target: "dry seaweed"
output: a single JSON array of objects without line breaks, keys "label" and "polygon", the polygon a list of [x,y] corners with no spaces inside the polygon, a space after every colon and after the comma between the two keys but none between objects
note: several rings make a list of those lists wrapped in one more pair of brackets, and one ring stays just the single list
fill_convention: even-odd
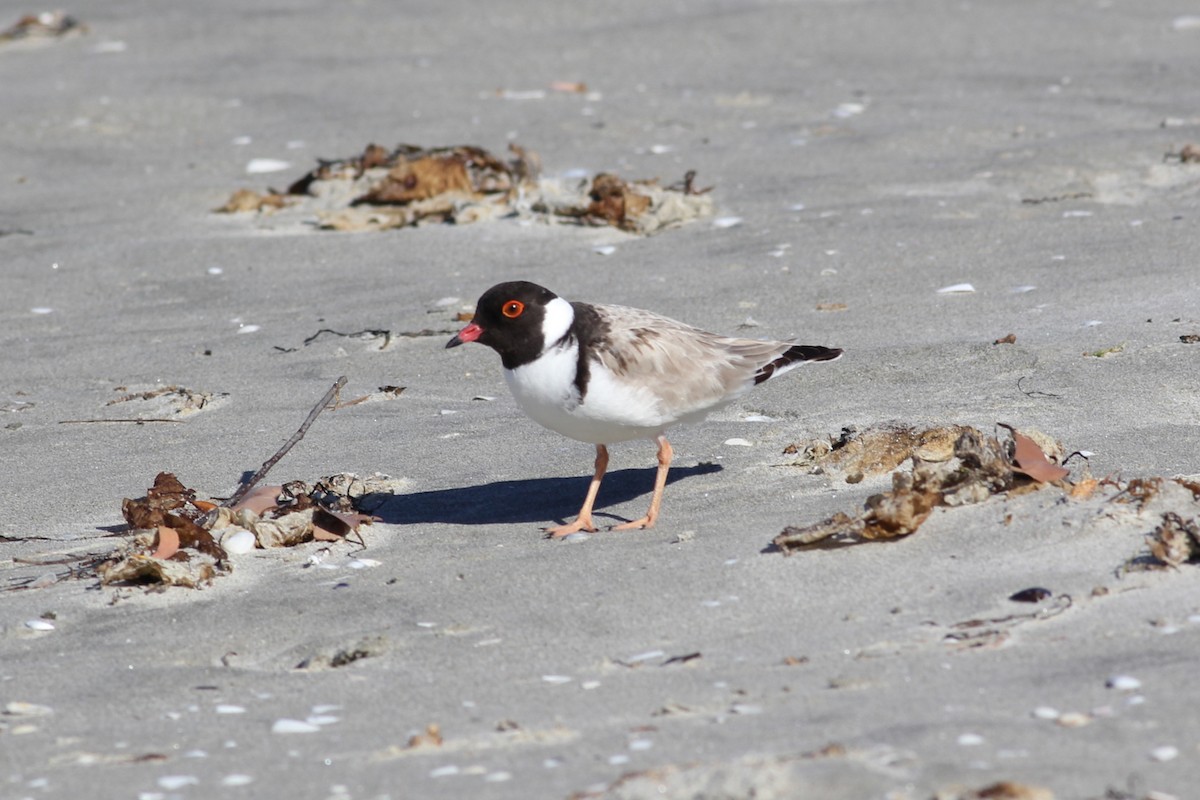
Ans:
[{"label": "dry seaweed", "polygon": [[472,144],[427,148],[403,144],[391,150],[371,143],[357,157],[318,161],[318,166],[293,182],[284,192],[268,191],[265,195],[246,188],[235,191],[216,213],[256,212],[263,215],[291,208],[303,217],[315,217],[318,228],[345,231],[385,230],[430,222],[463,224],[512,216],[534,217],[546,221],[571,221],[588,225],[609,225],[644,236],[713,213],[713,203],[707,189],[694,189],[694,170],[680,182],[664,188],[655,180],[627,181],[613,174],[601,173],[589,182],[574,183],[542,178],[538,155],[511,143],[507,159]]},{"label": "dry seaweed", "polygon": [[1164,512],[1161,517],[1161,522],[1149,536],[1148,545],[1152,556],[1160,562],[1168,566],[1175,567],[1188,562],[1200,562],[1200,526],[1195,518],[1184,518],[1176,512]]},{"label": "dry seaweed", "polygon": [[[1049,467],[1055,467],[1034,437],[1052,442],[1041,434],[1022,435],[1005,425],[1015,436],[1006,443],[970,427],[954,426],[917,431],[911,428],[894,426],[858,435],[848,430],[814,461],[820,468],[848,466],[853,471],[846,480],[890,469],[906,457],[911,463],[911,470],[892,472],[892,490],[869,496],[861,512],[853,517],[842,512],[809,526],[789,526],[773,540],[774,546],[786,554],[805,549],[837,547],[868,541],[906,536],[917,530],[937,507],[980,503],[993,495],[1041,487],[1045,475],[1034,478],[1016,461],[1018,447],[1025,462],[1039,463],[1028,448],[1036,449]],[[1062,452],[1055,442],[1046,446],[1056,455]],[[948,453],[944,447],[951,435],[956,436]]]}]

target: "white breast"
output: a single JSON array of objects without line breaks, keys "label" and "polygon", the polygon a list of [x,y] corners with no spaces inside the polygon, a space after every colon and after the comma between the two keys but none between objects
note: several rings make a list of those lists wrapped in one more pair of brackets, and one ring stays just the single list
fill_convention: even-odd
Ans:
[{"label": "white breast", "polygon": [[545,351],[536,361],[513,370],[504,370],[505,379],[514,398],[525,413],[541,425],[573,439],[598,444],[606,444],[643,438],[654,438],[675,419],[664,419],[657,410],[655,398],[647,392],[642,396],[614,382],[606,370],[593,362],[587,395],[582,404],[575,383],[578,346],[573,342],[569,345]]}]

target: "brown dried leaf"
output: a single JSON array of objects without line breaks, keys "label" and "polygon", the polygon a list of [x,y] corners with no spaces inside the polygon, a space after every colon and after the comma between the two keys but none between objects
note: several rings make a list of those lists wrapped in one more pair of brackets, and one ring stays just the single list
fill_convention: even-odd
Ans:
[{"label": "brown dried leaf", "polygon": [[1015,447],[1013,470],[1042,483],[1057,481],[1066,477],[1071,473],[1068,469],[1050,461],[1040,447],[1031,439],[1010,426],[1002,423],[997,423],[1002,427],[1006,428],[1012,435]]},{"label": "brown dried leaf", "polygon": [[993,343],[994,345],[1009,344],[1015,344],[1018,339],[1014,333],[1010,333],[1005,336],[997,339]]},{"label": "brown dried leaf", "polygon": [[839,312],[848,310],[848,304],[841,302],[820,302],[815,305],[815,310],[822,312]]},{"label": "brown dried leaf", "polygon": [[313,518],[313,538],[320,541],[339,541],[357,529],[362,524],[371,524],[373,518],[365,514],[337,512],[318,507],[314,509]]},{"label": "brown dried leaf", "polygon": [[212,557],[219,562],[228,557],[225,551],[208,530],[204,529],[191,520],[175,514],[166,514],[162,523],[172,529],[179,535],[179,547],[196,550]]},{"label": "brown dried leaf", "polygon": [[125,498],[122,502],[122,512],[126,521],[132,528],[149,530],[168,524],[165,520],[168,512],[185,507],[194,500],[194,491],[185,488],[173,473],[161,472],[156,477],[153,485],[147,492],[146,497],[137,499]]}]

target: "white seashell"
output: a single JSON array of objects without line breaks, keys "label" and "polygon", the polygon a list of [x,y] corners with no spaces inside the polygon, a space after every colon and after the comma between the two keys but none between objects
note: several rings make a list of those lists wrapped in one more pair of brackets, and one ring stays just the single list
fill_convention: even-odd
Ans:
[{"label": "white seashell", "polygon": [[561,538],[561,541],[569,543],[580,543],[588,540],[592,537],[588,534],[579,530],[579,532],[574,532]]},{"label": "white seashell", "polygon": [[862,114],[866,108],[865,104],[854,102],[845,102],[836,107],[833,112],[833,116],[844,119]]},{"label": "white seashell", "polygon": [[27,628],[38,631],[51,631],[56,629],[53,623],[47,620],[41,619],[32,619],[34,620],[29,620],[24,623]]},{"label": "white seashell", "polygon": [[1014,294],[1021,294],[1031,292],[1035,290],[1037,286],[1031,285],[1021,285],[1011,288],[1010,292]]},{"label": "white seashell", "polygon": [[336,716],[325,714],[315,714],[307,717],[305,721],[310,724],[318,726],[323,726],[333,724],[339,722],[340,718]]},{"label": "white seashell", "polygon": [[459,767],[455,765],[448,765],[436,768],[430,771],[429,776],[433,778],[445,777],[457,775],[460,773]]},{"label": "white seashell", "polygon": [[1123,691],[1133,691],[1141,688],[1142,682],[1138,679],[1134,677],[1126,675],[1120,675],[1109,678],[1106,682],[1106,687]]},{"label": "white seashell", "polygon": [[742,421],[749,422],[772,422],[776,420],[774,418],[760,414],[752,414],[744,417]]},{"label": "white seashell", "polygon": [[606,256],[611,255],[616,252],[617,247],[610,245],[602,245],[600,246],[593,247],[592,251],[599,255]]},{"label": "white seashell", "polygon": [[948,285],[937,290],[936,294],[970,293],[974,293],[976,291],[974,286],[970,283],[957,283],[959,284]]},{"label": "white seashell", "polygon": [[647,739],[633,739],[628,746],[631,751],[645,751],[651,749],[654,745],[653,740]]},{"label": "white seashell", "polygon": [[246,165],[245,170],[247,174],[260,174],[277,172],[287,170],[292,166],[291,162],[277,159],[265,158],[256,158],[250,160]]},{"label": "white seashell", "polygon": [[1157,747],[1150,751],[1149,755],[1151,759],[1160,762],[1165,762],[1175,759],[1179,754],[1178,748],[1170,745]]},{"label": "white seashell", "polygon": [[985,740],[981,735],[974,733],[965,733],[958,736],[957,743],[961,746],[978,746],[983,744]]},{"label": "white seashell", "polygon": [[1063,218],[1080,218],[1093,216],[1093,212],[1085,210],[1069,210],[1062,213]]},{"label": "white seashell", "polygon": [[724,444],[728,446],[751,447],[753,446],[752,442],[742,438],[732,438],[725,441]]},{"label": "white seashell", "polygon": [[48,307],[34,307],[30,309],[31,313],[38,315],[45,315],[53,313],[55,309]]},{"label": "white seashell", "polygon": [[168,775],[159,777],[157,782],[160,787],[169,791],[181,789],[186,786],[195,785],[199,784],[199,780],[196,776],[180,775]]},{"label": "white seashell", "polygon": [[4,713],[9,716],[26,717],[46,716],[54,713],[53,709],[48,706],[39,704],[20,701],[9,701],[4,708]]},{"label": "white seashell", "polygon": [[350,560],[346,566],[353,569],[358,569],[371,568],[379,566],[383,563],[375,559],[363,558]]},{"label": "white seashell", "polygon": [[241,714],[246,712],[245,707],[231,704],[219,704],[214,709],[217,714]]},{"label": "white seashell", "polygon": [[1091,715],[1080,712],[1067,712],[1060,715],[1056,721],[1061,727],[1073,728],[1082,727],[1090,724],[1093,720]]},{"label": "white seashell", "polygon": [[249,785],[255,779],[248,775],[235,773],[228,775],[221,779],[220,784],[226,787],[236,787]]},{"label": "white seashell", "polygon": [[509,772],[501,770],[487,774],[484,779],[487,782],[504,782],[510,780],[513,775]]},{"label": "white seashell", "polygon": [[1038,706],[1032,713],[1035,718],[1047,720],[1057,720],[1060,716],[1060,712],[1055,708],[1047,706]]},{"label": "white seashell", "polygon": [[622,753],[620,754],[616,754],[609,757],[608,762],[610,765],[617,766],[627,764],[629,763],[630,759],[627,754]]},{"label": "white seashell", "polygon": [[602,684],[598,681],[594,680],[590,680],[582,683],[581,688],[585,690],[593,690],[599,688]]},{"label": "white seashell", "polygon": [[737,703],[730,706],[730,711],[735,714],[744,715],[755,715],[760,714],[764,711],[761,706],[753,704]]},{"label": "white seashell", "polygon": [[313,733],[319,731],[320,727],[306,721],[284,718],[276,721],[272,727],[272,733],[283,734]]},{"label": "white seashell", "polygon": [[249,531],[244,529],[236,529],[225,535],[221,540],[221,544],[227,553],[235,555],[242,555],[253,551],[257,545],[257,541],[255,535]]},{"label": "white seashell", "polygon": [[557,675],[542,675],[542,681],[553,684],[564,684],[572,681],[574,679],[569,676]]},{"label": "white seashell", "polygon": [[743,220],[741,217],[731,216],[727,216],[723,217],[719,217],[713,220],[712,225],[716,228],[730,228],[742,224]]}]

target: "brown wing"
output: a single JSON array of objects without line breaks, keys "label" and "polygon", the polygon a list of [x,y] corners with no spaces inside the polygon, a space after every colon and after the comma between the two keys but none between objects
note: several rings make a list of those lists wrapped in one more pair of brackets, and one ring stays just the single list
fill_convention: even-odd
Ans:
[{"label": "brown wing", "polygon": [[652,378],[664,406],[681,415],[712,407],[733,399],[753,386],[760,371],[785,355],[794,346],[787,342],[750,340],[717,335],[647,311],[619,306],[594,306],[602,321],[600,336],[593,346],[596,358],[620,380],[640,383]]}]

